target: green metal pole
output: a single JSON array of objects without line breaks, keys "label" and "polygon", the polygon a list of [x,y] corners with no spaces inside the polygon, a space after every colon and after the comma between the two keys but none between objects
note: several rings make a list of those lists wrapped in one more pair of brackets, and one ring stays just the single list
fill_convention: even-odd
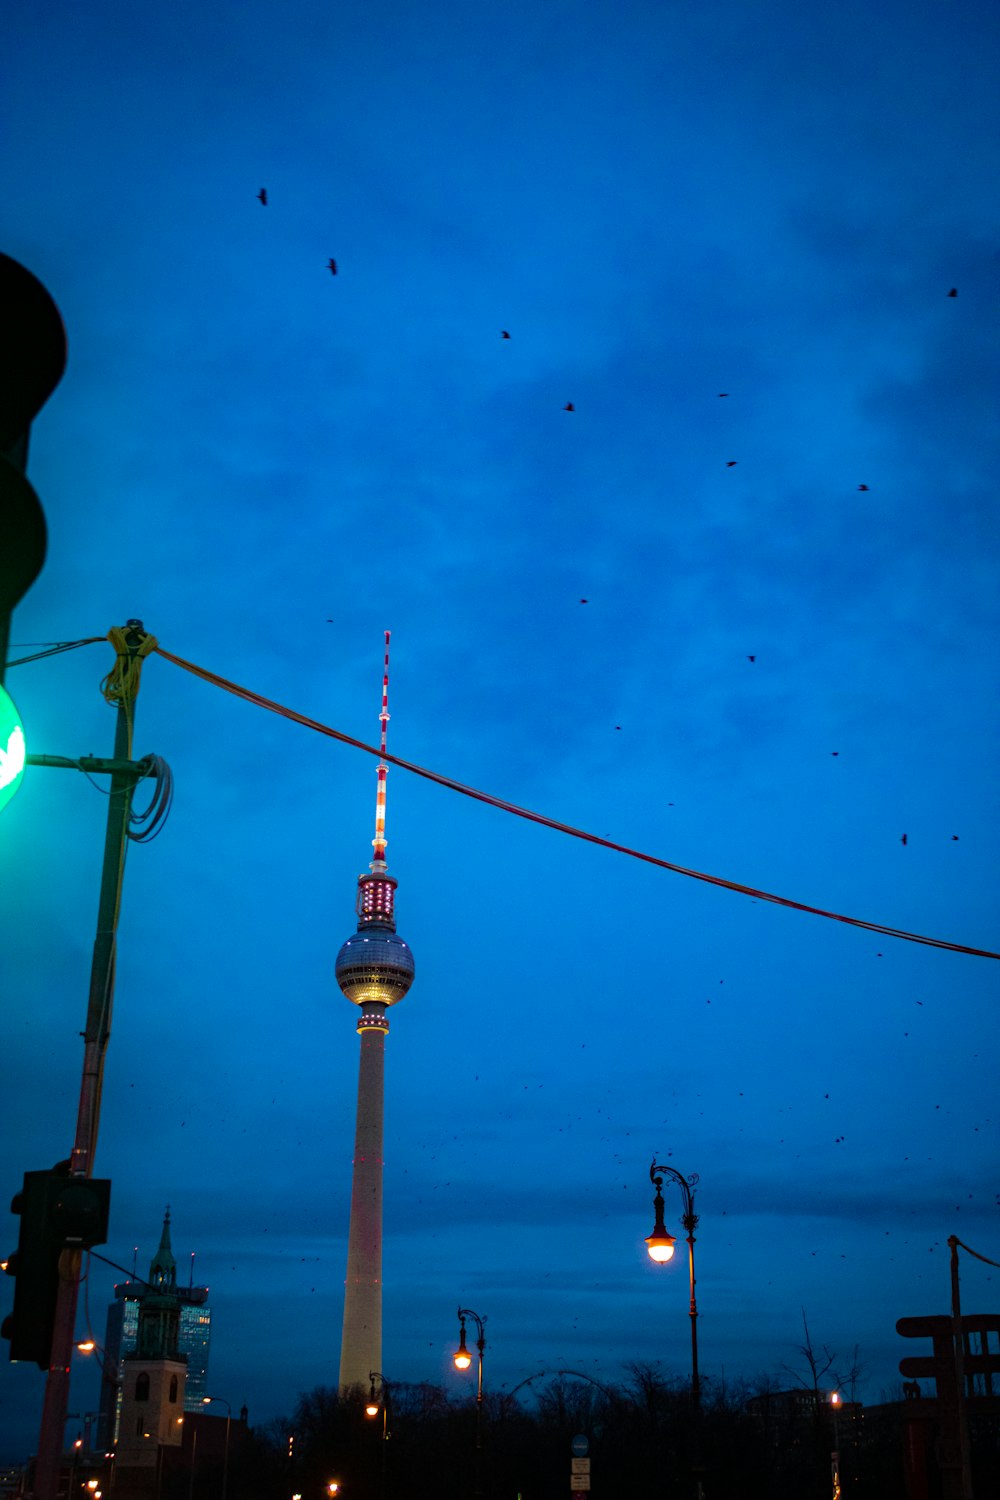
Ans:
[{"label": "green metal pole", "polygon": [[[115,972],[116,936],[127,846],[127,831],[133,791],[143,771],[138,765],[112,772],[96,932],[93,952],[84,1045],[84,1057],[75,1140],[70,1159],[72,1175],[91,1176],[96,1145],[105,1055],[110,1034]],[[81,1251],[64,1250],[60,1262],[60,1282],[56,1305],[52,1346],[39,1435],[35,1485],[36,1500],[56,1500],[63,1447],[78,1296]],[[122,697],[118,702],[113,759],[118,762],[129,761],[135,700]],[[129,621],[124,631],[128,662],[134,661],[146,636],[141,621]]]}]

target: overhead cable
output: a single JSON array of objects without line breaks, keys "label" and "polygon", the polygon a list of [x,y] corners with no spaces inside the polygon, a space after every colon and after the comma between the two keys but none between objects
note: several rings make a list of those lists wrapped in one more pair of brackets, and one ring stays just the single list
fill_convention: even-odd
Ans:
[{"label": "overhead cable", "polygon": [[254,692],[156,646],[156,652],[172,663],[214,685],[266,710],[278,714],[317,732],[360,750],[460,794],[567,835],[617,852],[678,874],[761,900],[863,929],[881,935],[972,956],[1000,959],[1000,953],[921,934],[823,909],[721,877],[697,871],[563,823],[461,783],[442,774],[390,754]]}]

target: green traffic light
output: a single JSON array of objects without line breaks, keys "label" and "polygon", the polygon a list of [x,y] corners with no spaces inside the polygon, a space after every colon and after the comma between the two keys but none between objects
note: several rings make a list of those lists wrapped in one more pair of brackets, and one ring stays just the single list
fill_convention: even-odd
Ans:
[{"label": "green traffic light", "polygon": [[13,701],[4,689],[0,686],[0,810],[4,807],[17,790],[22,780],[26,759],[26,750],[23,726]]}]

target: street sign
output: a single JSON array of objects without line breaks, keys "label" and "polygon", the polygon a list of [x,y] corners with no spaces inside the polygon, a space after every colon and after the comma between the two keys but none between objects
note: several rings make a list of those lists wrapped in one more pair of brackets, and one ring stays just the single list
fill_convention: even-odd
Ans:
[{"label": "street sign", "polygon": [[585,1457],[589,1451],[589,1441],[586,1435],[580,1434],[573,1437],[571,1444],[571,1452],[574,1457]]},{"label": "street sign", "polygon": [[591,1487],[591,1480],[589,1475],[572,1475],[571,1482],[572,1491],[574,1496],[587,1496],[589,1500],[589,1494]]},{"label": "street sign", "polygon": [[574,1456],[571,1460],[571,1473],[574,1475],[589,1475],[591,1461],[589,1457],[579,1458]]}]

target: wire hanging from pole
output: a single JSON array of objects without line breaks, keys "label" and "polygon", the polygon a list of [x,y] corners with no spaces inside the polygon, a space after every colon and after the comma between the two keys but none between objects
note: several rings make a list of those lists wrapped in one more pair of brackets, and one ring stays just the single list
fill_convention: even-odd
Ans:
[{"label": "wire hanging from pole", "polygon": [[[920,934],[820,908],[724,878],[695,870],[615,842],[516,805],[421,766],[385,752],[384,760],[432,782],[506,812],[573,837],[697,880],[794,910],[836,921],[881,935],[972,956],[1000,960],[1000,952],[980,949],[948,940]],[[249,702],[376,757],[383,756],[382,750],[308,717],[179,657],[157,645],[155,651],[167,660],[207,682]]]},{"label": "wire hanging from pole", "polygon": [[155,784],[149,805],[139,813],[134,807],[130,808],[128,838],[137,843],[150,843],[162,829],[171,811],[174,793],[173,774],[167,761],[159,755],[152,754],[144,757],[144,763],[149,769],[143,774],[154,777]]}]

